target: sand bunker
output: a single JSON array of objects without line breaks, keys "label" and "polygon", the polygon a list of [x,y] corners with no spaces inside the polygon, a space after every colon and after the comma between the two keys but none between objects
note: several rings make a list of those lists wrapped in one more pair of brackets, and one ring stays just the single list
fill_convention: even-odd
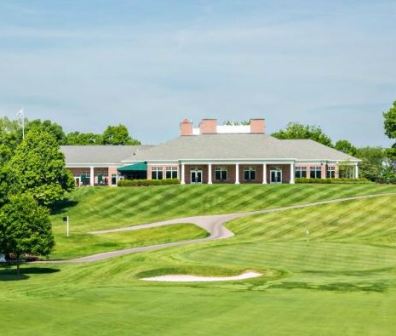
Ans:
[{"label": "sand bunker", "polygon": [[185,275],[166,275],[144,278],[140,279],[146,281],[170,282],[206,282],[225,281],[229,281],[242,280],[246,279],[255,278],[260,276],[263,274],[252,271],[247,271],[239,275],[233,276],[225,276],[221,277],[215,276],[207,276]]}]

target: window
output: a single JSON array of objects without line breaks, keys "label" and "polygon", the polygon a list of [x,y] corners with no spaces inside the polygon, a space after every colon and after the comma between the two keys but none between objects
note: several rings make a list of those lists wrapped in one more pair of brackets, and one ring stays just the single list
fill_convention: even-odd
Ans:
[{"label": "window", "polygon": [[224,167],[217,167],[215,171],[215,179],[218,181],[226,181],[227,179],[227,169]]},{"label": "window", "polygon": [[311,166],[310,169],[310,178],[321,178],[321,166]]},{"label": "window", "polygon": [[307,167],[303,166],[297,166],[295,169],[295,178],[306,178],[307,176]]},{"label": "window", "polygon": [[162,167],[152,167],[152,179],[163,179],[163,172]]},{"label": "window", "polygon": [[177,179],[177,167],[166,167],[166,179]]},{"label": "window", "polygon": [[329,178],[335,178],[335,166],[327,166],[327,170],[326,177]]},{"label": "window", "polygon": [[249,167],[244,169],[244,179],[247,181],[254,181],[256,178],[256,169],[253,167]]},{"label": "window", "polygon": [[81,184],[84,185],[89,185],[90,183],[90,173],[84,172],[82,172],[80,177],[81,179]]}]

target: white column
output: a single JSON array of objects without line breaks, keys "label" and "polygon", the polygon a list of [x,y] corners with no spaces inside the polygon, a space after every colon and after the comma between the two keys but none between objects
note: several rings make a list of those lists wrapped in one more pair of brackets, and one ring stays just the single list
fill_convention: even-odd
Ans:
[{"label": "white column", "polygon": [[355,166],[355,178],[358,179],[359,177],[359,167],[357,163]]},{"label": "white column", "polygon": [[240,184],[239,177],[239,163],[237,163],[236,166],[236,170],[235,175],[236,173],[235,180],[235,184]]},{"label": "white column", "polygon": [[295,165],[296,164],[292,163],[290,165],[290,184],[295,184]]},{"label": "white column", "polygon": [[183,162],[181,165],[181,184],[185,184],[185,165]]},{"label": "white column", "polygon": [[90,185],[93,186],[94,186],[94,168],[92,165],[90,168]]},{"label": "white column", "polygon": [[263,164],[263,182],[261,183],[266,184],[267,184],[267,165],[265,164]]},{"label": "white column", "polygon": [[210,162],[208,165],[208,184],[212,184],[212,165]]}]

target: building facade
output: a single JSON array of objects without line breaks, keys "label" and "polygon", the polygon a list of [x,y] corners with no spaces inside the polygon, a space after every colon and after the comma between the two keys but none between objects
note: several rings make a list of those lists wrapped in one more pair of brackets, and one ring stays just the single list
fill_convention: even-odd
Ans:
[{"label": "building facade", "polygon": [[[251,119],[248,125],[218,125],[216,119],[205,119],[200,122],[199,127],[194,128],[192,122],[186,119],[180,123],[180,137],[156,146],[87,146],[62,146],[65,153],[67,165],[72,171],[78,185],[116,185],[119,178],[133,178],[162,179],[179,178],[181,184],[243,184],[247,183],[266,184],[293,184],[296,178],[338,178],[340,174],[340,166],[347,167],[348,177],[358,178],[359,174],[358,168],[359,160],[349,155],[311,140],[280,140],[265,134],[265,119]],[[81,164],[89,158],[89,166]],[[74,162],[78,156],[80,161]]]}]

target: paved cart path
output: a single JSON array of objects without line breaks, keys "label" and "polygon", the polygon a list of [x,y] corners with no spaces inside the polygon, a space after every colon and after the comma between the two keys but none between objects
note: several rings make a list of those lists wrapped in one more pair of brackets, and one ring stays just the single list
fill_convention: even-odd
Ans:
[{"label": "paved cart path", "polygon": [[152,223],[113,229],[88,232],[91,234],[97,235],[111,233],[131,231],[164,226],[168,225],[188,223],[194,224],[202,228],[208,232],[209,236],[204,238],[174,242],[148,246],[138,247],[96,254],[84,257],[66,260],[59,260],[39,261],[46,263],[70,263],[93,262],[130,254],[158,250],[170,247],[194,244],[214,240],[225,239],[234,236],[231,231],[224,227],[225,223],[235,219],[249,216],[259,214],[271,213],[316,206],[320,205],[336,203],[354,200],[366,199],[379,197],[396,195],[396,193],[381,193],[383,194],[368,195],[349,197],[323,201],[302,204],[263,210],[217,215],[196,216],[180,218]]}]

